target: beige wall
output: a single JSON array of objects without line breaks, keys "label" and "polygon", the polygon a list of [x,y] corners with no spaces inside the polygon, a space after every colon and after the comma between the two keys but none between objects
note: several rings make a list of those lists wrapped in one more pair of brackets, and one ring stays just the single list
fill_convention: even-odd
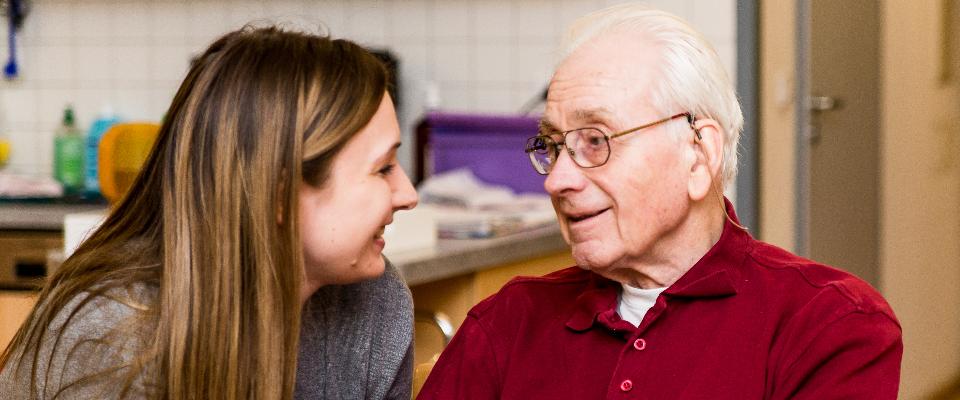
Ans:
[{"label": "beige wall", "polygon": [[[14,81],[0,80],[0,132],[11,141],[12,150],[5,171],[30,175],[48,175],[52,170],[53,132],[59,124],[65,102],[74,104],[78,124],[86,130],[104,104],[110,104],[124,120],[157,121],[163,115],[186,71],[189,60],[217,37],[252,21],[258,25],[275,22],[312,31],[328,31],[335,37],[345,37],[374,48],[389,48],[400,60],[400,83],[402,106],[398,110],[405,141],[427,107],[459,112],[514,113],[544,88],[551,75],[563,29],[577,17],[623,0],[576,0],[554,1],[507,0],[494,1],[378,0],[287,0],[281,1],[235,0],[173,1],[49,0],[35,1],[17,38],[21,77]],[[697,26],[716,47],[728,71],[735,71],[736,47],[735,0],[646,0],[650,5],[672,11]],[[402,165],[410,171],[415,146],[403,146],[398,153]],[[6,61],[7,46],[0,40],[0,60]],[[0,31],[6,38],[6,22],[0,17]]]},{"label": "beige wall", "polygon": [[760,187],[760,239],[790,250],[794,250],[795,170],[795,138],[794,134],[795,116],[795,72],[795,30],[795,7],[792,0],[762,0],[761,4],[760,45],[760,108],[760,169],[759,173]]},{"label": "beige wall", "polygon": [[904,332],[905,350],[903,366],[901,397],[907,399],[919,398],[955,375],[960,367],[960,159],[957,117],[960,107],[957,97],[957,80],[945,85],[940,79],[943,15],[943,0],[887,1],[883,4],[882,52],[882,123],[881,156],[882,169],[881,240],[882,289],[900,319]]},{"label": "beige wall", "polygon": [[[943,0],[883,1],[881,37],[881,222],[880,289],[894,308],[903,326],[905,347],[900,399],[921,399],[960,373],[960,123],[960,73],[947,83],[941,81]],[[761,230],[763,239],[790,249],[794,246],[794,105],[793,101],[795,32],[795,3],[790,0],[761,0],[761,15]],[[784,101],[784,85],[788,86],[788,101]]]}]

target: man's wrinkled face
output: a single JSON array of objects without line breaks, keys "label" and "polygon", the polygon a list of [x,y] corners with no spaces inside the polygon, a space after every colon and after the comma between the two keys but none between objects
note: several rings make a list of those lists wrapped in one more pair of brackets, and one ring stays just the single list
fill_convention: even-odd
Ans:
[{"label": "man's wrinkled face", "polygon": [[[670,133],[669,124],[685,123],[682,118],[635,133],[610,140],[611,155],[607,164],[594,168],[579,168],[564,150],[544,183],[551,197],[564,235],[579,266],[601,273],[615,269],[628,267],[636,262],[656,262],[665,238],[681,223],[689,211],[687,184],[691,160],[688,152],[684,152],[682,140]],[[551,82],[543,121],[548,130],[559,132],[577,128],[592,127],[611,134],[685,111],[673,109],[655,110],[648,100],[652,83],[659,79],[656,72],[657,50],[631,34],[609,33],[584,43],[560,65]]]}]

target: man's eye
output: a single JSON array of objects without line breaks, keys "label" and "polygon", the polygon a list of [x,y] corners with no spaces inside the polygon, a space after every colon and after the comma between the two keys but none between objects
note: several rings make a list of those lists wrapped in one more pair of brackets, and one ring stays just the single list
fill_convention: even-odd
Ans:
[{"label": "man's eye", "polygon": [[534,150],[543,150],[547,149],[548,146],[545,140],[541,138],[539,138],[534,141]]},{"label": "man's eye", "polygon": [[544,137],[535,137],[528,142],[527,152],[531,152],[544,153],[545,151],[550,150],[556,146]]}]

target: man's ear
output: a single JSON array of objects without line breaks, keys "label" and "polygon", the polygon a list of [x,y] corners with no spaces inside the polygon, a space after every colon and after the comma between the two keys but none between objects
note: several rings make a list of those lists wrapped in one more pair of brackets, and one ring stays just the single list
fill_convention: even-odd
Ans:
[{"label": "man's ear", "polygon": [[688,140],[693,149],[695,158],[691,166],[688,184],[688,192],[691,200],[699,201],[705,198],[715,186],[715,180],[721,179],[723,162],[723,151],[725,136],[722,128],[718,122],[712,119],[698,119],[694,123],[695,132],[692,132]]}]

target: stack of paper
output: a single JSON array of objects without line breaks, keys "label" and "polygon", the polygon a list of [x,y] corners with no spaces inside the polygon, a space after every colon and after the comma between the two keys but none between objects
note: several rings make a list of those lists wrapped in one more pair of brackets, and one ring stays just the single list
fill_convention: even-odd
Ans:
[{"label": "stack of paper", "polygon": [[432,208],[437,221],[438,235],[442,238],[485,238],[507,234],[534,228],[555,222],[555,214],[548,196],[540,194],[516,194],[511,190],[503,186],[490,185],[480,181],[467,169],[458,169],[430,177],[422,183],[418,189],[423,206]]}]

